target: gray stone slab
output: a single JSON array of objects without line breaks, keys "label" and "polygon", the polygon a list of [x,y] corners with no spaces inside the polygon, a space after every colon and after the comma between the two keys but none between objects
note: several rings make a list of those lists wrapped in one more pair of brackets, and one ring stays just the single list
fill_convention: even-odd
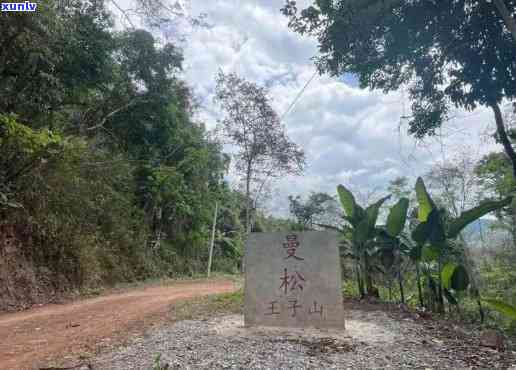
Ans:
[{"label": "gray stone slab", "polygon": [[344,328],[344,318],[339,254],[337,244],[337,233],[310,231],[303,232],[251,233],[247,242],[245,260],[245,297],[244,318],[246,326],[264,326],[332,328]]}]

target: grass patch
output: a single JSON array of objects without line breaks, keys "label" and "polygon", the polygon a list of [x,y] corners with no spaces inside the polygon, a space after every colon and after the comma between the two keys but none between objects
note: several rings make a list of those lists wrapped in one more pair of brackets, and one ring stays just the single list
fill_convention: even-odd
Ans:
[{"label": "grass patch", "polygon": [[241,314],[243,311],[243,291],[241,290],[231,293],[226,293],[199,297],[179,302],[170,307],[170,318],[174,321],[200,319],[207,319],[216,316],[234,314]]},{"label": "grass patch", "polygon": [[70,298],[76,299],[79,298],[90,298],[104,295],[122,293],[136,289],[152,287],[176,285],[183,283],[219,280],[230,280],[241,286],[242,280],[241,275],[234,275],[217,272],[213,272],[209,280],[208,280],[204,274],[188,275],[171,278],[167,277],[155,277],[129,282],[120,282],[112,285],[108,285],[92,287],[84,287],[70,293]]},{"label": "grass patch", "polygon": [[242,289],[232,293],[226,293],[207,297],[209,302],[208,303],[214,311],[228,311],[232,313],[241,313],[243,306],[243,293]]}]

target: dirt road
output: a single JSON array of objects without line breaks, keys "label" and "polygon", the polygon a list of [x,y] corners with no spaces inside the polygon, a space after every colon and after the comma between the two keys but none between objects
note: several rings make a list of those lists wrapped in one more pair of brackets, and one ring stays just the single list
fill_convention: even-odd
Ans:
[{"label": "dirt road", "polygon": [[86,352],[91,353],[100,345],[105,345],[122,340],[133,331],[142,329],[164,320],[170,304],[181,299],[234,291],[236,288],[233,282],[225,280],[179,282],[172,285],[145,288],[117,294],[113,294],[62,305],[50,305],[13,314],[0,314],[0,369],[37,369],[41,367],[48,367],[52,359],[79,355]]}]

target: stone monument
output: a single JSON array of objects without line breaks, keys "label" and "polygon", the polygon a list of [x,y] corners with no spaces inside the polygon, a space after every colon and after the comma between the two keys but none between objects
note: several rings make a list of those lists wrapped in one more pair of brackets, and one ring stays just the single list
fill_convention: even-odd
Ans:
[{"label": "stone monument", "polygon": [[302,328],[307,327],[343,329],[344,325],[340,264],[340,260],[337,243],[337,233],[329,232],[310,231],[301,232],[250,233],[246,247],[245,264],[245,299],[244,318],[246,326],[269,326]]}]

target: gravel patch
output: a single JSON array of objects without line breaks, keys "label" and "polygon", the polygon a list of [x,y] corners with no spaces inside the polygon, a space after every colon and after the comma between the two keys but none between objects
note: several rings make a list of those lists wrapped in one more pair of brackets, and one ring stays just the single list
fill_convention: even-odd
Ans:
[{"label": "gravel patch", "polygon": [[516,364],[514,352],[500,352],[477,346],[472,347],[465,338],[454,332],[445,332],[433,322],[421,322],[410,317],[396,316],[383,311],[348,310],[347,314],[346,331],[306,329],[265,328],[244,328],[242,315],[225,316],[207,320],[190,320],[178,322],[168,327],[156,329],[135,340],[126,347],[100,357],[92,364],[94,369],[152,369],[155,357],[160,354],[162,364],[167,364],[169,369],[240,369],[244,368],[267,369],[397,369],[401,368],[427,369],[507,368],[512,364]]}]

